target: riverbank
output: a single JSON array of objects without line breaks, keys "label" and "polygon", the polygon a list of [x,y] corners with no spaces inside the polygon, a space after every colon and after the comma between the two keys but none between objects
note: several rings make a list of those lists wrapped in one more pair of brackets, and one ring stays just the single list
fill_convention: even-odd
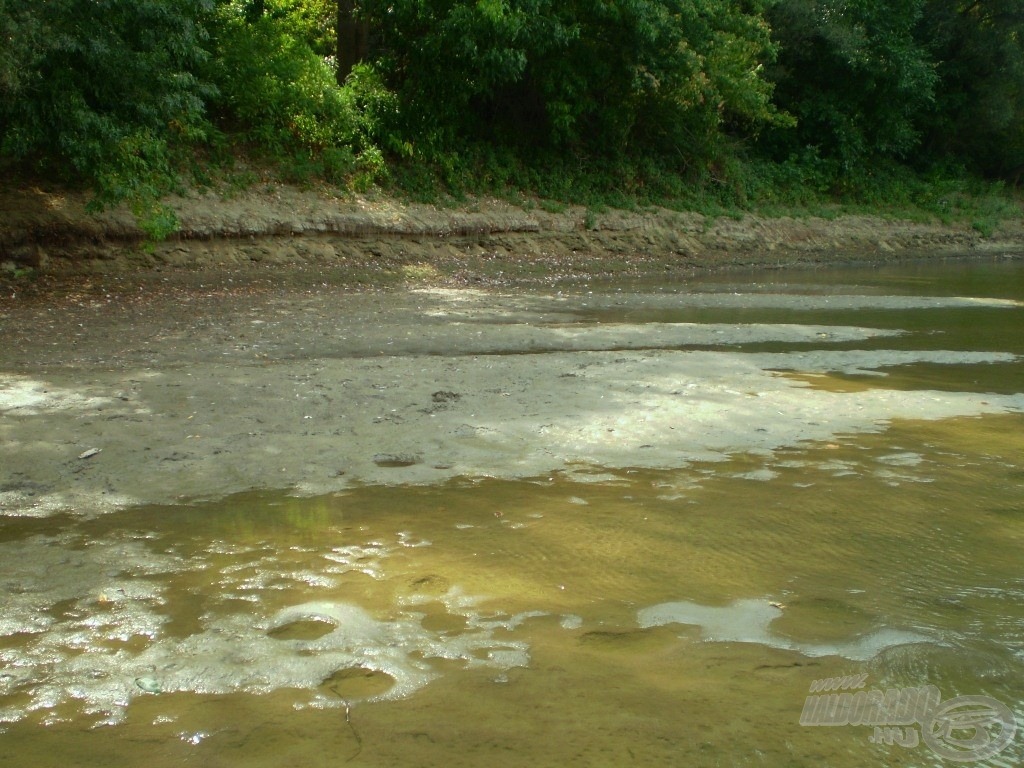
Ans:
[{"label": "riverbank", "polygon": [[[0,295],[0,479],[6,676],[0,676],[7,750],[32,765],[75,764],[83,754],[136,756],[145,744],[150,765],[253,763],[286,749],[311,766],[323,755],[369,764],[521,764],[523,755],[550,760],[551,712],[564,712],[565,763],[605,759],[653,765],[689,757],[743,764],[756,752],[775,764],[813,753],[832,765],[858,765],[848,739],[800,726],[797,716],[809,686],[859,665],[883,681],[925,668],[948,695],[990,681],[1021,679],[1005,593],[1018,574],[1017,519],[1024,401],[1024,263],[994,251],[974,260],[759,272],[514,287],[425,285],[450,278],[428,262],[373,256],[370,249],[407,240],[363,235],[366,280],[389,289],[354,288],[334,261],[138,263],[108,259],[86,274],[53,256],[39,279],[14,278]],[[551,280],[550,256],[539,259],[519,280]],[[984,694],[1015,707],[1013,687],[987,687]],[[672,255],[644,253],[631,267],[674,263]],[[728,724],[754,701],[739,739]],[[693,747],[680,722],[713,745]],[[870,259],[908,254],[875,245]],[[236,239],[237,247],[268,246],[256,236]],[[479,263],[530,265],[521,257]],[[726,691],[711,710],[706,691]]]},{"label": "riverbank", "polygon": [[230,195],[197,192],[167,201],[180,221],[180,231],[164,242],[148,243],[128,210],[88,213],[84,195],[40,188],[4,191],[0,196],[0,261],[4,274],[82,275],[180,269],[249,272],[286,267],[329,269],[337,282],[375,286],[407,283],[447,285],[529,283],[565,278],[620,277],[752,267],[757,268],[963,256],[1024,257],[1024,217],[1005,220],[985,235],[965,222],[951,225],[860,215],[797,218],[745,215],[741,218],[714,217],[659,208],[595,211],[580,207],[520,206],[494,199],[471,200],[457,208],[405,203],[381,196],[336,197],[327,192],[266,183]]},{"label": "riverbank", "polygon": [[[176,238],[147,247],[128,211],[88,215],[82,198],[35,189],[2,195],[0,237],[7,276],[0,281],[0,467],[0,514],[48,514],[221,496],[255,488],[280,488],[318,495],[359,484],[440,482],[462,476],[524,477],[579,466],[671,466],[799,442],[831,439],[836,430],[868,429],[897,414],[922,419],[1003,411],[1011,406],[980,394],[956,403],[881,391],[879,402],[857,402],[856,417],[844,421],[834,396],[776,376],[770,360],[752,374],[737,356],[701,352],[765,343],[827,346],[888,335],[890,330],[817,324],[780,325],[769,315],[755,323],[681,323],[689,293],[659,298],[649,292],[652,278],[678,287],[705,271],[972,256],[1000,262],[1024,256],[1024,225],[1018,218],[987,237],[971,228],[864,217],[715,219],[660,209],[641,212],[531,209],[489,199],[453,210],[373,198],[340,199],[287,187],[263,186],[229,198],[197,195],[172,201],[183,227]],[[796,369],[819,377],[851,363],[849,351],[824,360],[802,359]],[[784,414],[746,440],[754,398],[761,412]],[[622,285],[641,277],[649,293],[598,290],[603,279]],[[653,400],[631,389],[642,381],[662,381],[666,389]],[[944,355],[897,362],[972,363],[953,349]],[[709,390],[708,398],[679,398],[681,380]],[[781,308],[805,315],[807,299],[797,295]],[[746,292],[734,309],[749,310],[765,300]],[[860,361],[868,369],[895,364],[884,356]],[[937,300],[985,306],[972,297]],[[676,421],[692,424],[688,437],[673,428]]]},{"label": "riverbank", "polygon": [[[626,468],[666,469],[837,441],[839,436],[882,430],[895,419],[927,420],[1019,412],[1024,405],[1012,380],[993,384],[983,375],[1018,359],[1019,349],[975,351],[971,338],[997,338],[996,329],[1014,327],[1021,305],[1016,294],[974,294],[977,274],[1009,287],[1019,282],[1020,264],[990,262],[970,271],[975,280],[916,297],[900,290],[929,274],[923,267],[836,271],[808,284],[753,282],[664,281],[677,290],[635,290],[630,282],[558,288],[406,288],[354,291],[307,271],[286,270],[274,280],[197,270],[78,277],[34,298],[0,292],[0,516],[91,515],[128,506],[214,499],[255,489],[280,489],[303,495],[320,495],[365,485],[439,484],[464,478],[583,477]],[[916,370],[977,368],[961,391],[890,385],[885,370],[913,376]],[[937,349],[933,327],[942,312],[970,320],[969,337],[944,334]],[[877,286],[851,284],[857,273]]]}]

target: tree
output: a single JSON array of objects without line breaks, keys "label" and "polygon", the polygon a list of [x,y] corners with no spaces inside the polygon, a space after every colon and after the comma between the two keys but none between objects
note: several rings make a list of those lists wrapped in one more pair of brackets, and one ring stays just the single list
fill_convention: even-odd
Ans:
[{"label": "tree", "polygon": [[597,149],[608,152],[638,151],[670,154],[689,162],[715,154],[726,124],[742,124],[749,131],[767,123],[785,124],[788,120],[771,105],[771,86],[763,76],[763,65],[775,57],[767,25],[754,9],[743,11],[741,4],[719,0],[633,0],[612,3],[601,0],[578,0],[558,7],[566,26],[579,30],[563,50],[532,62],[527,75],[538,83],[545,97],[556,135],[575,142],[597,143]]},{"label": "tree", "polygon": [[252,0],[222,0],[211,25],[210,60],[203,71],[217,92],[207,101],[211,114],[230,140],[247,152],[278,164],[286,177],[318,175],[336,183],[359,187],[367,186],[384,171],[384,160],[376,143],[381,121],[394,111],[394,100],[370,66],[356,65],[341,86],[327,54],[334,50],[333,29],[335,7],[325,0],[264,0],[261,13],[254,14]]},{"label": "tree", "polygon": [[0,61],[0,155],[68,179],[85,181],[93,187],[101,204],[129,199],[145,223],[158,230],[172,225],[156,200],[174,184],[175,176],[170,156],[175,146],[192,141],[206,130],[203,101],[208,91],[195,73],[206,56],[204,22],[213,5],[210,0],[5,0],[0,5],[0,29],[7,45]]},{"label": "tree", "polygon": [[932,52],[940,85],[937,89],[934,107],[920,123],[925,137],[924,145],[930,158],[958,162],[973,170],[992,175],[1007,175],[1024,162],[1024,0],[929,0],[918,30],[920,41]]},{"label": "tree", "polygon": [[366,59],[369,53],[369,24],[356,17],[356,4],[354,0],[337,0],[336,46],[337,74],[338,83],[343,83],[355,66]]},{"label": "tree", "polygon": [[771,85],[762,77],[761,66],[773,56],[768,27],[755,11],[746,12],[732,0],[458,0],[363,0],[362,13],[382,39],[381,68],[400,97],[408,131],[431,146],[451,147],[468,140],[534,150],[545,148],[603,156],[656,151],[673,156],[685,164],[714,153],[726,121],[747,121],[751,126],[783,118],[770,104]]},{"label": "tree", "polygon": [[770,133],[765,144],[779,159],[807,153],[833,161],[842,172],[852,171],[873,160],[907,158],[919,144],[921,117],[933,104],[937,79],[928,49],[914,37],[926,0],[782,0],[768,8],[767,16],[780,49],[777,63],[770,71],[777,105],[797,118],[796,131]]},{"label": "tree", "polygon": [[31,64],[35,57],[40,41],[40,18],[35,8],[9,0],[0,0],[0,96],[5,101],[15,99],[26,84],[26,79],[30,77]]}]

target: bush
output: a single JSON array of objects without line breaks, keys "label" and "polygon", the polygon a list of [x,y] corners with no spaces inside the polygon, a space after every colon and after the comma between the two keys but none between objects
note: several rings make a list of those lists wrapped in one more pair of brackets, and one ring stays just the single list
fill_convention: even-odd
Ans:
[{"label": "bush", "polygon": [[803,154],[809,149],[843,165],[846,171],[854,174],[862,163],[906,158],[919,144],[918,122],[932,105],[937,79],[927,46],[916,39],[914,34],[924,12],[925,0],[903,0],[894,3],[871,0],[780,0],[768,6],[767,13],[779,51],[778,61],[768,72],[776,84],[775,97],[779,106],[797,118],[797,130],[767,131],[762,145],[776,161]]},{"label": "bush", "polygon": [[204,99],[210,91],[195,74],[207,55],[205,25],[213,0],[0,0],[0,29],[16,43],[0,56],[0,155],[66,181],[88,184],[96,193],[94,204],[100,206],[128,200],[150,233],[158,235],[174,227],[173,217],[158,203],[161,196],[176,186],[175,157],[181,148],[206,136],[209,129],[204,113]]},{"label": "bush", "polygon": [[727,0],[634,0],[612,3],[583,0],[481,0],[475,3],[446,0],[366,0],[362,5],[364,17],[381,36],[381,68],[402,102],[405,134],[414,138],[419,153],[442,162],[443,156],[474,142],[507,149],[528,160],[540,150],[555,152],[562,159],[577,157],[605,160],[627,155],[635,159],[653,153],[678,168],[698,167],[720,152],[720,137],[726,127],[787,121],[770,103],[771,86],[762,78],[760,65],[773,55],[767,26],[760,17]]},{"label": "bush", "polygon": [[308,41],[295,35],[289,17],[267,14],[253,20],[240,2],[222,5],[214,37],[214,54],[208,72],[219,93],[212,102],[219,124],[242,143],[286,164],[286,171],[294,178],[320,176],[336,183],[348,183],[364,189],[385,171],[376,139],[390,113],[396,109],[393,96],[386,91],[371,66],[356,67],[343,87],[337,84],[331,61],[315,52]]}]

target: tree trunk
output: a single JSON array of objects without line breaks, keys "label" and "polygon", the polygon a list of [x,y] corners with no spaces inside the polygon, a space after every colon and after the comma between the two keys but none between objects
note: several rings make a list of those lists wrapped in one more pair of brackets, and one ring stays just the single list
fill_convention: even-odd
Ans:
[{"label": "tree trunk", "polygon": [[336,74],[339,85],[343,83],[354,66],[366,58],[369,52],[369,32],[367,24],[355,18],[355,0],[338,0],[337,11],[337,69]]},{"label": "tree trunk", "polygon": [[265,14],[265,0],[252,0],[246,7],[246,18],[249,23],[254,23],[260,19]]}]

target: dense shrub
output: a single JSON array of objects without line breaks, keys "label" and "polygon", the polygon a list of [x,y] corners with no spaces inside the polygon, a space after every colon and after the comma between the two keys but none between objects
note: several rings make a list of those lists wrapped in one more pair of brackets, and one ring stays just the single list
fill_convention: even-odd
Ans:
[{"label": "dense shrub", "polygon": [[244,3],[226,3],[221,7],[214,33],[213,52],[208,74],[218,91],[211,104],[219,124],[253,149],[278,160],[286,160],[287,170],[300,176],[320,175],[338,183],[350,182],[363,188],[384,171],[383,157],[374,140],[382,121],[395,110],[394,97],[384,89],[373,69],[366,64],[355,69],[343,87],[338,85],[330,61],[313,50],[309,41],[297,35],[295,19],[287,13],[265,13],[253,19]]},{"label": "dense shrub", "polygon": [[926,48],[914,36],[926,0],[883,2],[876,0],[781,0],[768,8],[767,15],[780,51],[777,63],[770,70],[778,105],[797,118],[796,130],[767,132],[764,145],[779,161],[806,154],[810,148],[816,155],[836,161],[842,172],[854,175],[861,164],[908,157],[918,146],[920,118],[932,105],[938,79]]},{"label": "dense shrub", "polygon": [[362,13],[381,38],[381,66],[400,97],[407,131],[429,155],[443,154],[467,143],[478,142],[514,148],[520,157],[551,148],[567,156],[608,157],[656,152],[679,167],[702,163],[717,153],[723,127],[738,122],[749,128],[784,119],[770,104],[770,86],[761,75],[761,64],[773,56],[767,26],[761,18],[726,0],[631,0],[613,3],[597,0],[485,0],[470,3],[447,0],[365,0]]},{"label": "dense shrub", "polygon": [[206,57],[204,22],[212,8],[212,0],[1,0],[0,20],[7,45],[0,62],[0,155],[31,165],[42,172],[70,180],[83,180],[94,188],[100,205],[128,199],[153,234],[161,234],[174,224],[157,200],[175,184],[172,156],[178,148],[202,138],[210,129],[204,115],[204,99],[210,94],[194,73]]},{"label": "dense shrub", "polygon": [[92,187],[99,205],[128,200],[152,235],[166,234],[175,224],[159,199],[178,184],[182,169],[203,168],[200,159],[253,155],[289,180],[323,179],[353,189],[365,189],[388,175],[416,195],[517,190],[589,204],[634,204],[654,200],[698,207],[804,204],[823,198],[868,205],[931,199],[925,191],[980,172],[1014,178],[1024,160],[1024,0],[652,0],[0,0],[0,170],[29,170]]}]

